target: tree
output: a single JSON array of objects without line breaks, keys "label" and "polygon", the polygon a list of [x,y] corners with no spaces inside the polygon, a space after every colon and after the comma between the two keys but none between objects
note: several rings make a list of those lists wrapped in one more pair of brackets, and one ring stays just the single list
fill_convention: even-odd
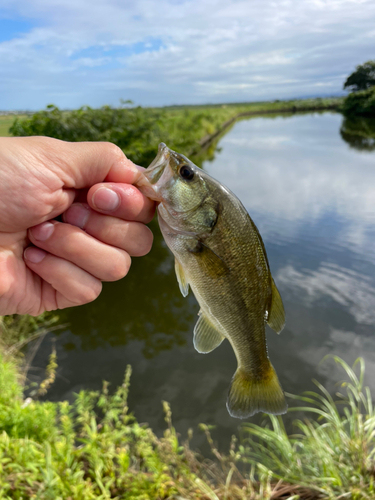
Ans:
[{"label": "tree", "polygon": [[345,116],[352,116],[358,115],[371,117],[375,117],[375,86],[363,91],[355,92],[350,93],[345,99],[341,107],[341,110]]},{"label": "tree", "polygon": [[344,84],[344,89],[348,89],[355,92],[363,90],[366,90],[375,85],[375,60],[371,60],[357,66],[355,71],[347,78]]}]

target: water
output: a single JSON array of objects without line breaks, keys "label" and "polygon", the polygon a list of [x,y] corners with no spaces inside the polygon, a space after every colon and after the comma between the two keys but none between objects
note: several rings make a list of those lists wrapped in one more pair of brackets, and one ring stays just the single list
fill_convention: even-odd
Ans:
[{"label": "water", "polygon": [[[360,355],[366,360],[367,382],[375,393],[375,148],[359,134],[352,136],[342,124],[342,115],[326,113],[259,118],[238,122],[220,141],[213,161],[205,161],[202,166],[239,196],[263,235],[273,275],[284,300],[287,323],[280,337],[268,328],[267,333],[270,356],[285,391],[296,394],[313,388],[312,378],[318,379],[334,393],[334,383],[340,376],[332,361],[319,364],[326,354],[337,354],[350,364]],[[228,415],[225,404],[229,383],[236,367],[235,357],[227,341],[207,356],[196,353],[192,344],[192,331],[197,318],[198,306],[191,293],[185,300],[181,295],[175,278],[173,260],[160,235],[157,225],[153,224],[155,243],[149,256],[134,260],[130,274],[121,282],[106,284],[100,298],[92,304],[61,312],[61,320],[71,325],[55,337],[59,364],[58,377],[48,396],[51,400],[71,399],[80,389],[99,389],[104,378],[114,387],[121,383],[126,365],[131,364],[133,368],[129,405],[139,420],[149,423],[157,433],[165,428],[161,400],[171,402],[174,424],[183,437],[189,427],[196,429],[200,422],[216,425],[215,439],[224,447],[240,423]],[[32,377],[41,378],[51,347],[51,337],[44,341],[33,363]],[[202,435],[197,431],[195,444],[202,445]]]}]

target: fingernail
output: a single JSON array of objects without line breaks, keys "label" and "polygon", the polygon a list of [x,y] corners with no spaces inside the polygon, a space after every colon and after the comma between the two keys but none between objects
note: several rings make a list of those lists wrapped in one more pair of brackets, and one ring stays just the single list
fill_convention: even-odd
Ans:
[{"label": "fingernail", "polygon": [[43,241],[47,240],[52,234],[54,230],[54,224],[53,224],[49,222],[44,222],[44,223],[37,225],[30,229],[31,232],[33,236],[36,240]]},{"label": "fingernail", "polygon": [[116,192],[111,189],[104,187],[100,187],[94,194],[92,199],[93,205],[97,208],[101,210],[108,211],[112,211],[119,207],[120,201],[120,197]]},{"label": "fingernail", "polygon": [[90,212],[87,208],[82,205],[78,204],[74,204],[64,213],[63,217],[64,221],[70,224],[78,227],[84,229],[87,223],[88,217],[89,219]]},{"label": "fingernail", "polygon": [[46,252],[38,248],[34,247],[29,247],[25,249],[24,255],[25,259],[33,263],[37,264],[41,262],[44,258],[46,256]]}]

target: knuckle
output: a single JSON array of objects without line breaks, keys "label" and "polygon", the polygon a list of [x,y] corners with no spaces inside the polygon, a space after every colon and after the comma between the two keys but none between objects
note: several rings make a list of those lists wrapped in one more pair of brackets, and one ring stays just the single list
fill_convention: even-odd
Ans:
[{"label": "knuckle", "polygon": [[118,146],[113,143],[109,142],[105,142],[103,143],[102,143],[104,148],[105,148],[107,154],[110,155],[118,157],[124,157],[124,153],[123,152]]}]

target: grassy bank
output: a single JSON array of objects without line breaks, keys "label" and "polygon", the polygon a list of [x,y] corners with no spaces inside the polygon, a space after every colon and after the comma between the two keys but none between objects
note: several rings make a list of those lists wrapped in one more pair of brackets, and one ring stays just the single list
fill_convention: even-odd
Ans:
[{"label": "grassy bank", "polygon": [[[168,499],[229,500],[294,499],[309,500],[347,498],[355,500],[374,498],[374,454],[375,414],[369,389],[363,388],[364,368],[362,360],[357,363],[358,375],[340,359],[335,360],[345,370],[347,380],[341,384],[342,394],[338,395],[338,404],[319,383],[319,392],[306,394],[298,399],[304,406],[291,409],[301,411],[302,417],[295,423],[297,431],[292,437],[287,435],[281,418],[270,417],[268,425],[262,427],[248,423],[243,424],[241,442],[234,438],[226,454],[215,448],[208,426],[202,424],[199,432],[205,432],[212,451],[211,457],[204,457],[190,449],[188,435],[181,439],[173,426],[170,406],[164,402],[165,430],[163,437],[156,436],[147,424],[140,424],[132,415],[127,403],[131,370],[128,366],[122,385],[111,393],[106,382],[101,392],[81,391],[72,404],[66,402],[56,403],[39,401],[40,388],[34,388],[34,397],[24,399],[20,363],[12,356],[1,354],[0,359],[0,499],[70,499],[79,500],[102,499],[157,500]],[[52,353],[46,376],[47,381],[52,379],[57,362]]]},{"label": "grassy bank", "polygon": [[143,108],[139,107],[123,108],[113,108],[106,106],[99,109],[84,108],[74,111],[64,112],[53,106],[25,118],[17,118],[13,124],[9,133],[16,136],[43,135],[70,141],[110,141],[118,145],[136,163],[146,165],[152,161],[159,142],[164,142],[173,149],[192,155],[199,152],[202,146],[206,146],[227,127],[240,117],[283,112],[291,112],[335,109],[342,103],[340,98],[316,99],[203,106],[180,106],[160,108]]}]

